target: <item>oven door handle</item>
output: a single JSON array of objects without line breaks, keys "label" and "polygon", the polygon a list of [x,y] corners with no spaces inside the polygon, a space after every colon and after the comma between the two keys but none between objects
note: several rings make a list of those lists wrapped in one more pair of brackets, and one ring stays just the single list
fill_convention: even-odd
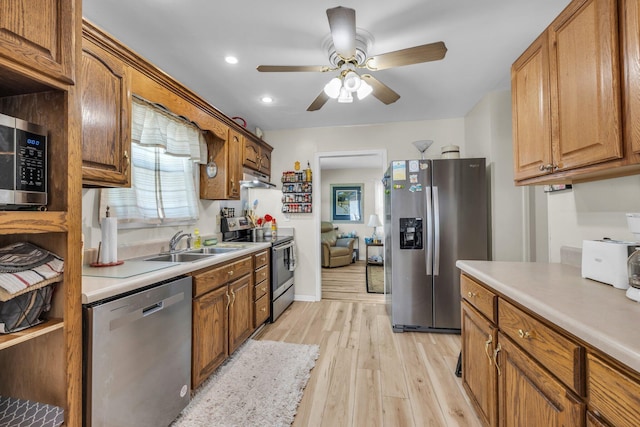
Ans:
[{"label": "oven door handle", "polygon": [[279,246],[275,246],[273,247],[273,251],[275,252],[287,249],[293,247],[293,242]]}]

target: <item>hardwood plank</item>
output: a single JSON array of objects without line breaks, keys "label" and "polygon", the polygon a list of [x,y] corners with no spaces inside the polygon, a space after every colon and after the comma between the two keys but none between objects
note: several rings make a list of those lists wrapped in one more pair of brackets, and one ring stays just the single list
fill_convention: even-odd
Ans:
[{"label": "hardwood plank", "polygon": [[411,427],[415,426],[411,407],[411,403],[409,399],[384,396],[383,399],[383,425],[386,427]]},{"label": "hardwood plank", "polygon": [[380,370],[358,369],[356,375],[356,381],[354,414],[353,425],[358,426],[366,426],[370,427],[383,426],[382,402],[382,398],[380,376]]},{"label": "hardwood plank", "polygon": [[382,315],[378,315],[376,319],[378,325],[379,335],[379,346],[380,360],[381,380],[383,396],[406,399],[408,396],[407,385],[405,379],[399,351],[396,345],[393,335],[388,316]]}]

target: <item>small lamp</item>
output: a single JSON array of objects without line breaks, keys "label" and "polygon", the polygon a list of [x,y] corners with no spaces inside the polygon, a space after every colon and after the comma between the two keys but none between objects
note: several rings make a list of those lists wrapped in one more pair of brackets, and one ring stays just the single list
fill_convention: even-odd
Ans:
[{"label": "small lamp", "polygon": [[376,229],[377,227],[382,225],[377,215],[378,214],[371,214],[369,218],[369,220],[367,226],[375,228],[374,229],[372,237],[372,241],[375,243],[379,240],[376,234]]}]

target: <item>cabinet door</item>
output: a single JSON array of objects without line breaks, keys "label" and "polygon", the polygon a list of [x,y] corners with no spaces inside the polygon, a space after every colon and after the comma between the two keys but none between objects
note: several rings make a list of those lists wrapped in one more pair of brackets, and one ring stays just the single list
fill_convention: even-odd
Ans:
[{"label": "cabinet door", "polygon": [[83,39],[82,59],[80,75],[80,84],[82,116],[82,135],[83,183],[94,186],[130,187],[130,153],[131,148],[130,133],[131,99],[128,69],[122,62],[89,40]]},{"label": "cabinet door", "polygon": [[618,37],[616,0],[582,0],[572,2],[549,27],[551,100],[552,112],[552,141],[554,165],[560,170],[567,170],[622,157]]},{"label": "cabinet door", "polygon": [[253,315],[252,311],[253,305],[252,293],[253,289],[251,274],[229,284],[229,290],[231,297],[231,303],[229,311],[229,354],[233,353],[252,333]]},{"label": "cabinet door", "polygon": [[625,95],[623,99],[624,104],[625,124],[625,138],[630,142],[631,150],[635,153],[640,154],[640,2],[637,0],[628,0],[623,2],[623,46],[624,90]]},{"label": "cabinet door", "polygon": [[240,196],[240,181],[242,177],[242,165],[243,139],[244,139],[240,133],[230,129],[229,131],[228,162],[228,194],[230,199],[238,199]]},{"label": "cabinet door", "polygon": [[243,154],[243,165],[252,169],[256,170],[260,170],[260,145],[256,142],[250,139],[245,138]]},{"label": "cabinet door", "polygon": [[5,0],[0,18],[0,57],[8,58],[35,71],[49,76],[66,83],[74,83],[75,36],[74,26],[75,6],[76,0],[51,0],[34,2],[30,1]]},{"label": "cabinet door", "polygon": [[485,318],[476,311],[468,303],[462,302],[462,379],[463,385],[485,426],[497,426],[497,385],[496,370],[492,359],[494,347],[497,337],[497,329]]},{"label": "cabinet door", "polygon": [[582,426],[585,422],[585,409],[583,403],[535,361],[528,356],[504,335],[498,332],[498,357],[497,361],[498,379],[498,417],[500,426]]},{"label": "cabinet door", "polygon": [[551,138],[551,115],[549,77],[548,37],[546,31],[524,52],[512,66],[511,75],[512,97],[512,113],[514,160],[514,176],[516,181],[553,172],[546,166],[552,164]]},{"label": "cabinet door", "polygon": [[228,327],[228,309],[230,302],[230,297],[227,286],[224,286],[193,300],[192,349],[192,389],[196,388],[229,356],[227,335]]},{"label": "cabinet door", "polygon": [[269,147],[262,146],[260,156],[260,166],[259,171],[269,176],[271,175],[271,157],[272,149],[268,148]]}]

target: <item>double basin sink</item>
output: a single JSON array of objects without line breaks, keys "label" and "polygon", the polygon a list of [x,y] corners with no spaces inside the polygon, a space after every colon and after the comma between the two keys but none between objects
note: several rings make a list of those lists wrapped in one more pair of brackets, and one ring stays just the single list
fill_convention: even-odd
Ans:
[{"label": "double basin sink", "polygon": [[148,258],[144,258],[144,261],[153,261],[172,262],[187,263],[207,259],[213,256],[241,250],[241,247],[205,247],[200,249],[188,250],[180,252],[156,255]]}]

